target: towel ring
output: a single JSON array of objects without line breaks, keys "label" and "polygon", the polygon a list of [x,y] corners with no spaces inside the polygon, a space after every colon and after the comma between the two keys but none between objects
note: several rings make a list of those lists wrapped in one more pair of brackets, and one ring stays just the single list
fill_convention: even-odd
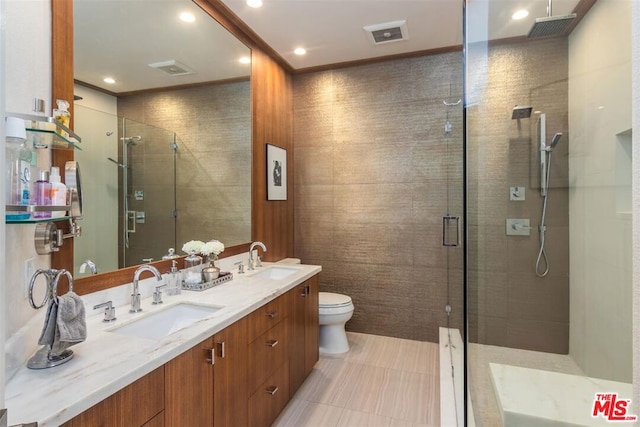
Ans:
[{"label": "towel ring", "polygon": [[61,269],[56,271],[57,273],[53,282],[53,284],[51,290],[51,296],[53,297],[57,297],[57,288],[59,280],[62,275],[66,275],[68,279],[69,289],[70,292],[73,292],[73,278],[70,272],[65,269]]},{"label": "towel ring", "polygon": [[[38,269],[32,277],[29,286],[29,302],[32,308],[37,309],[41,308],[51,299],[57,297],[57,288],[61,275],[67,275],[69,286],[69,291],[73,291],[73,278],[70,272],[64,269],[57,270],[55,269]],[[41,274],[45,275],[47,282],[47,289],[44,298],[40,304],[36,304],[33,298],[33,291],[36,279]]]},{"label": "towel ring", "polygon": [[[42,308],[46,304],[50,297],[51,293],[51,284],[54,278],[58,271],[56,270],[50,270],[38,269],[31,278],[29,286],[29,302],[32,308],[37,309]],[[43,301],[38,305],[34,302],[33,295],[33,289],[35,285],[36,278],[41,274],[45,275],[47,282],[47,290],[44,297]]]}]

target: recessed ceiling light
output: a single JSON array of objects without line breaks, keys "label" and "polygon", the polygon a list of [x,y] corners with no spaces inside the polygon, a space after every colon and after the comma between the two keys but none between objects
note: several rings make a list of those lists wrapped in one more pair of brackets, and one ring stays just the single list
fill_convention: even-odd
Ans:
[{"label": "recessed ceiling light", "polygon": [[295,49],[294,52],[297,55],[304,55],[306,52],[305,48],[299,47]]},{"label": "recessed ceiling light", "polygon": [[247,0],[246,3],[249,7],[256,8],[260,8],[263,4],[262,0]]},{"label": "recessed ceiling light", "polygon": [[191,23],[195,22],[196,18],[195,17],[192,13],[188,12],[183,12],[179,15],[179,19],[183,21],[184,22]]},{"label": "recessed ceiling light", "polygon": [[522,9],[517,11],[512,15],[512,19],[517,20],[523,19],[529,15],[529,12],[526,10]]},{"label": "recessed ceiling light", "polygon": [[239,60],[240,63],[245,64],[250,64],[251,62],[251,61],[250,57],[242,56]]},{"label": "recessed ceiling light", "polygon": [[107,77],[103,79],[104,82],[108,84],[114,84],[116,83],[115,79],[114,79],[110,77]]}]

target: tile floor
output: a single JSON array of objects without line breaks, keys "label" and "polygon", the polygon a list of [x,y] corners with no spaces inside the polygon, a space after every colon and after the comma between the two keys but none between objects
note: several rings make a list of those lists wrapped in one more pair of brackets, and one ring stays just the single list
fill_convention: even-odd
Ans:
[{"label": "tile floor", "polygon": [[412,427],[439,426],[439,353],[438,344],[356,333],[347,333],[351,350],[342,356],[322,356],[310,375],[275,422],[273,427],[305,427],[309,426],[328,427]]}]

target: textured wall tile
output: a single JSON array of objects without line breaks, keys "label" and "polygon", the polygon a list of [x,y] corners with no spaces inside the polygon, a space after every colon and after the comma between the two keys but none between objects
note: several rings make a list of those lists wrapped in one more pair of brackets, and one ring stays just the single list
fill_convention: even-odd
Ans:
[{"label": "textured wall tile", "polygon": [[[461,92],[461,53],[454,53],[361,66],[294,77],[294,140],[297,147],[312,147],[318,153],[333,155],[333,181],[322,171],[299,171],[296,192],[296,251],[323,261],[322,289],[356,295],[360,306],[347,328],[356,331],[437,341],[437,327],[450,322],[461,326],[462,276],[450,277],[462,264],[462,248],[442,248],[442,214],[462,214],[462,109],[443,107],[442,100],[454,100]],[[489,87],[482,103],[469,109],[468,124],[469,194],[470,304],[478,315],[470,318],[471,334],[482,343],[523,345],[507,334],[510,256],[523,266],[535,262],[536,234],[525,242],[511,242],[504,234],[506,217],[538,218],[542,203],[534,188],[539,181],[535,119],[511,121],[512,106],[530,104],[547,112],[549,128],[566,129],[566,43],[558,40],[495,47],[490,51]],[[407,283],[403,277],[396,290],[413,296],[413,301],[394,295],[374,277],[384,265],[391,272],[399,266],[412,277]],[[547,222],[559,226],[566,225],[565,195],[559,195]],[[560,274],[568,268],[567,242],[558,241],[553,249]],[[518,206],[509,201],[509,186],[527,186],[527,202]],[[296,168],[319,168],[318,156],[303,152],[296,160]],[[332,251],[318,250],[323,234],[335,233]],[[541,349],[561,344],[563,334],[556,333],[546,342],[540,337]],[[328,189],[312,189],[314,181],[333,187],[333,206],[329,206]],[[557,285],[559,293],[566,289],[566,279],[548,277],[550,286]],[[443,308],[448,298],[455,314],[448,320]],[[552,170],[566,168],[560,152]],[[542,304],[548,295],[533,295],[531,304]],[[443,126],[449,120],[454,132],[445,135]],[[333,229],[328,228],[327,218],[336,223]],[[560,172],[554,185],[563,183]],[[566,232],[555,237],[565,240]],[[319,223],[317,233],[310,229]],[[535,320],[545,322],[544,315]]]}]

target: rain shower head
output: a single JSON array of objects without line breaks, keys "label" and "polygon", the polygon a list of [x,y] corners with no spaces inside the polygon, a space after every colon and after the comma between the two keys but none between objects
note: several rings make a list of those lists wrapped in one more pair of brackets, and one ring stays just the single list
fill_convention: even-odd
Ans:
[{"label": "rain shower head", "polygon": [[571,22],[576,18],[577,14],[571,14],[569,15],[544,17],[540,18],[536,18],[535,22],[528,34],[528,38],[545,37],[561,35]]},{"label": "rain shower head", "polygon": [[512,119],[517,119],[530,118],[532,111],[532,107],[530,106],[516,106],[513,108],[512,115]]},{"label": "rain shower head", "polygon": [[546,17],[536,18],[535,22],[528,34],[528,38],[545,37],[562,35],[565,30],[571,22],[578,16],[574,13],[568,15],[556,16],[552,16],[552,0],[549,0],[547,10],[548,16]]},{"label": "rain shower head", "polygon": [[549,145],[549,149],[552,150],[553,150],[558,143],[561,138],[563,134],[561,133],[556,133],[552,138],[550,143]]}]

